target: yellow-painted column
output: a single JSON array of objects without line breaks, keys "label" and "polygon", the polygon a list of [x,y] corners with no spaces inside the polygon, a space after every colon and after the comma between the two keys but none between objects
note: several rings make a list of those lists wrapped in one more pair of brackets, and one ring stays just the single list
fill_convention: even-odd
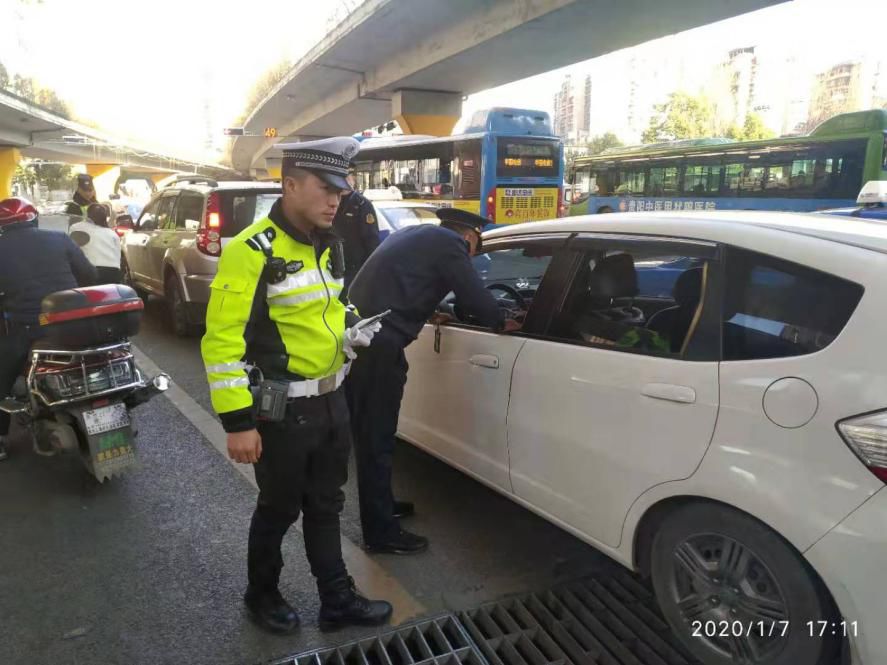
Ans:
[{"label": "yellow-painted column", "polygon": [[19,150],[15,148],[0,148],[0,199],[4,199],[10,197],[12,193],[12,182],[16,167],[21,160],[21,154]]},{"label": "yellow-painted column", "polygon": [[96,192],[97,200],[102,201],[107,200],[114,189],[114,187],[121,172],[120,166],[115,164],[86,164],[87,173],[92,176]]},{"label": "yellow-painted column", "polygon": [[268,175],[268,180],[280,180],[282,177],[282,168],[279,166],[269,166],[266,168]]},{"label": "yellow-painted column", "polygon": [[405,134],[424,134],[438,136],[449,136],[462,114],[462,101],[461,94],[419,90],[398,90],[392,95],[392,115],[397,121]]},{"label": "yellow-painted column", "polygon": [[422,115],[411,114],[407,115],[399,115],[395,119],[398,123],[405,134],[433,135],[434,136],[449,136],[459,119],[459,116],[441,115]]},{"label": "yellow-painted column", "polygon": [[173,174],[173,172],[165,172],[163,173],[152,173],[148,174],[152,181],[156,186],[159,182]]}]

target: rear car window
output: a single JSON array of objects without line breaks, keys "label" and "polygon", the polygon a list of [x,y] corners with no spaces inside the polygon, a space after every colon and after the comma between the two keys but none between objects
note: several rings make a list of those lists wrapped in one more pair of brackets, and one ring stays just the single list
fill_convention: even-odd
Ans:
[{"label": "rear car window", "polygon": [[270,190],[240,191],[219,191],[222,209],[222,237],[232,237],[253,223],[267,216],[273,204],[280,196],[280,188],[268,189]]},{"label": "rear car window", "polygon": [[860,301],[864,290],[861,285],[830,274],[773,257],[731,247],[728,256],[723,332],[724,360],[743,360],[788,357],[809,354],[824,349],[840,334]]},{"label": "rear car window", "polygon": [[396,231],[406,227],[429,222],[440,222],[433,208],[386,207],[380,207],[378,210],[385,218],[393,230]]}]

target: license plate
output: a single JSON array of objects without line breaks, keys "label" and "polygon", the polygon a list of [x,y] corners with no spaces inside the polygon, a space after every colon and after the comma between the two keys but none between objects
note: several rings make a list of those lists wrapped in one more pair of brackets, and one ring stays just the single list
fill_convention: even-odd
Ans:
[{"label": "license plate", "polygon": [[533,189],[521,188],[519,189],[505,189],[505,196],[510,197],[529,197],[533,196]]},{"label": "license plate", "polygon": [[88,435],[95,435],[128,426],[130,423],[130,419],[127,407],[122,403],[119,403],[98,409],[83,412],[83,416],[84,422]]}]

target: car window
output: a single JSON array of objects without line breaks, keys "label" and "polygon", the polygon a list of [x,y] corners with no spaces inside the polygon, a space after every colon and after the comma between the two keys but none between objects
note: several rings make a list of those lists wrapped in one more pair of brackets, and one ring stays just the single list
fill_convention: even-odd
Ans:
[{"label": "car window", "polygon": [[173,194],[168,196],[163,196],[160,200],[157,210],[157,228],[167,230],[176,228],[173,213],[177,195]]},{"label": "car window", "polygon": [[863,286],[829,274],[773,257],[731,247],[728,256],[723,328],[724,360],[744,360],[798,356],[822,350],[834,340],[847,323],[863,294]]},{"label": "car window", "polygon": [[228,214],[224,215],[223,232],[223,237],[232,237],[253,223],[267,216],[274,202],[280,198],[280,193],[258,192],[254,193],[238,193],[230,196],[230,215],[231,223],[228,223]]},{"label": "car window", "polygon": [[[473,264],[485,286],[492,292],[499,302],[500,307],[510,312],[509,317],[521,320],[532,310],[538,291],[556,250],[554,244],[536,242],[500,249],[491,249],[472,258]],[[445,300],[443,310],[455,315],[460,322],[471,325],[472,321],[463,315],[451,293]]]},{"label": "car window", "polygon": [[666,251],[653,242],[647,247],[622,248],[617,245],[591,249],[585,252],[566,295],[562,310],[555,315],[550,331],[553,338],[574,343],[661,356],[682,356],[699,327],[709,267],[708,259],[690,254],[676,254],[673,247]]},{"label": "car window", "polygon": [[138,229],[141,231],[150,231],[157,228],[157,224],[156,213],[159,199],[155,199],[148,204],[144,209],[141,214],[138,221]]},{"label": "car window", "polygon": [[203,207],[204,199],[202,195],[192,192],[183,192],[179,199],[175,214],[175,227],[180,230],[184,230],[197,231],[203,214]]},{"label": "car window", "polygon": [[383,214],[393,231],[423,223],[435,223],[440,222],[433,208],[405,207],[381,207],[377,212]]}]

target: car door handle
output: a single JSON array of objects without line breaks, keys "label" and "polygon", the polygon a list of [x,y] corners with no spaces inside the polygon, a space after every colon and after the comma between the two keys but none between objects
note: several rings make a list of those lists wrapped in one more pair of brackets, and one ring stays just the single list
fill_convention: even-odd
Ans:
[{"label": "car door handle", "polygon": [[644,386],[642,390],[643,395],[651,398],[687,404],[695,403],[696,399],[696,392],[692,387],[671,384],[657,383],[649,383]]},{"label": "car door handle", "polygon": [[500,364],[499,359],[497,356],[482,354],[477,354],[470,357],[469,362],[474,365],[487,368],[498,369]]}]

